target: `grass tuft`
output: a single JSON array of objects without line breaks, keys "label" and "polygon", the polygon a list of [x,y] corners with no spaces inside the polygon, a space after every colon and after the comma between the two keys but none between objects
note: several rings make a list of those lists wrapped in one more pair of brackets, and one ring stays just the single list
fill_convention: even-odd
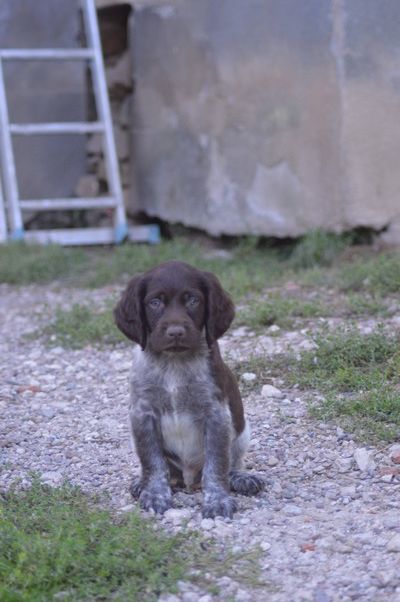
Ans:
[{"label": "grass tuft", "polygon": [[347,291],[368,291],[375,294],[383,295],[400,292],[400,254],[395,252],[378,255],[366,260],[364,259],[356,261],[341,268],[338,279],[341,289]]},{"label": "grass tuft", "polygon": [[53,344],[60,345],[64,347],[79,348],[94,344],[115,344],[127,341],[126,339],[118,329],[114,323],[111,305],[108,309],[102,310],[94,311],[92,306],[88,306],[80,304],[74,304],[71,309],[65,310],[58,308],[55,313],[55,317],[54,321],[45,327],[42,332],[49,340]]},{"label": "grass tuft", "polygon": [[306,269],[313,268],[317,266],[322,266],[324,267],[331,266],[338,257],[350,243],[350,239],[348,235],[340,235],[333,233],[326,232],[317,229],[305,235],[295,246],[291,256],[291,264],[296,269]]},{"label": "grass tuft", "polygon": [[290,297],[285,297],[277,293],[269,294],[268,299],[262,300],[252,301],[240,314],[238,321],[255,330],[270,326],[274,324],[284,329],[292,327],[296,318],[310,318],[325,315],[326,311],[319,302],[311,301],[306,301],[298,298]]},{"label": "grass tuft", "polygon": [[19,285],[36,283],[43,284],[74,274],[77,276],[87,265],[87,255],[83,250],[73,249],[66,249],[58,245],[38,245],[15,242],[0,246],[0,282]]},{"label": "grass tuft", "polygon": [[372,334],[364,335],[357,330],[351,330],[346,332],[328,333],[318,335],[315,340],[317,346],[315,350],[303,353],[299,361],[294,360],[288,365],[283,363],[285,358],[277,358],[274,362],[275,370],[282,370],[285,365],[291,384],[298,383],[302,389],[312,389],[322,392],[326,399],[313,408],[314,415],[325,418],[334,418],[346,427],[365,438],[394,440],[400,436],[400,392],[398,387],[400,372],[400,352],[399,339],[380,330]]}]

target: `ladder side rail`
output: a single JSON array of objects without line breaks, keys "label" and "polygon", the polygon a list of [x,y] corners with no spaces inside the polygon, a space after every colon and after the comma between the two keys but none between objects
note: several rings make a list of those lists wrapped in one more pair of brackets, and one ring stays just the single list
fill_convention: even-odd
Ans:
[{"label": "ladder side rail", "polygon": [[105,164],[107,177],[111,194],[116,199],[115,222],[115,242],[119,243],[123,241],[127,234],[128,230],[125,212],[123,195],[119,172],[119,168],[113,130],[112,116],[109,103],[100,38],[97,21],[97,16],[95,6],[93,0],[83,0],[83,12],[85,23],[85,30],[89,47],[93,49],[94,58],[91,62],[91,68],[93,83],[95,90],[96,107],[99,114],[100,121],[104,122],[104,146]]},{"label": "ladder side rail", "polygon": [[2,62],[0,58],[0,154],[4,183],[4,191],[6,196],[11,228],[11,237],[14,239],[23,239],[24,235],[24,230],[21,212],[19,205],[19,196],[14,155],[9,127],[9,121],[7,99],[6,95]]},{"label": "ladder side rail", "polygon": [[1,176],[1,172],[0,174],[0,243],[2,243],[6,242],[7,238],[7,225],[5,209],[5,203],[3,193],[3,188]]}]

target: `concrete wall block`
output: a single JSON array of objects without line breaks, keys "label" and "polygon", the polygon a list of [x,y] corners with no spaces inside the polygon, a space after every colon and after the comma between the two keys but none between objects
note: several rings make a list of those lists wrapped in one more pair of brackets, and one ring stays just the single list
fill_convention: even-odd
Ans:
[{"label": "concrete wall block", "polygon": [[400,70],[400,56],[396,50],[400,36],[400,4],[395,0],[387,0],[384,11],[375,0],[245,0],[190,0],[174,2],[148,2],[136,11],[130,27],[135,88],[132,135],[138,208],[167,220],[202,228],[213,234],[258,234],[293,237],[317,226],[338,231],[359,225],[381,227],[399,214],[400,174],[395,164],[400,150],[400,87],[397,74]]}]

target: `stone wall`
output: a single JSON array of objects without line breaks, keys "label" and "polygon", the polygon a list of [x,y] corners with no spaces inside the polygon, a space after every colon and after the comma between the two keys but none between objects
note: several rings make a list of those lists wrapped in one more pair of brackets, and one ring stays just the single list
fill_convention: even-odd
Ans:
[{"label": "stone wall", "polygon": [[396,167],[400,152],[400,3],[396,0],[248,0],[184,0],[151,2],[142,0],[136,9],[130,30],[135,88],[132,138],[136,192],[133,208],[164,219],[203,229],[214,235],[251,233],[278,236],[295,236],[317,227],[338,231],[359,226],[381,228],[400,220],[400,172]]}]

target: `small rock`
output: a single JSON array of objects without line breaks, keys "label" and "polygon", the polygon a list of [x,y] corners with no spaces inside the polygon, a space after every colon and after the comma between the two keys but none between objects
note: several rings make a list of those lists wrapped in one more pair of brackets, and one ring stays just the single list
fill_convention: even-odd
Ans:
[{"label": "small rock", "polygon": [[58,471],[48,471],[41,474],[41,481],[46,484],[53,485],[57,485],[61,483],[63,479],[63,475]]},{"label": "small rock", "polygon": [[243,380],[245,382],[250,382],[254,381],[257,377],[255,373],[247,372],[246,372],[241,375],[241,380]]},{"label": "small rock", "polygon": [[134,504],[129,504],[120,508],[120,511],[123,512],[130,512],[134,510],[135,506]]},{"label": "small rock", "polygon": [[365,448],[356,448],[354,452],[354,458],[358,467],[360,471],[373,471],[376,466],[375,462],[373,458],[373,452],[368,450]]},{"label": "small rock", "polygon": [[195,592],[185,592],[182,597],[182,601],[185,602],[197,602],[199,601],[199,597],[197,593]]},{"label": "small rock", "polygon": [[231,336],[238,338],[244,337],[246,336],[248,332],[248,328],[245,326],[241,326],[231,331]]},{"label": "small rock", "polygon": [[267,466],[272,467],[273,467],[279,464],[279,460],[277,457],[273,456],[269,456],[267,460]]},{"label": "small rock", "polygon": [[119,57],[115,64],[107,68],[106,71],[107,86],[109,89],[122,87],[128,90],[132,87],[131,60],[129,51],[127,51]]},{"label": "small rock", "polygon": [[275,398],[280,399],[284,396],[281,390],[269,384],[264,384],[261,390],[261,395],[266,398]]},{"label": "small rock", "polygon": [[215,524],[215,523],[213,519],[205,518],[204,520],[203,518],[200,524],[200,525],[203,530],[210,530],[214,528]]},{"label": "small rock", "polygon": [[48,408],[44,407],[46,408],[42,408],[40,412],[44,417],[51,419],[56,416],[57,412],[57,411],[52,408]]},{"label": "small rock", "polygon": [[354,498],[356,494],[356,487],[353,485],[348,485],[350,486],[345,486],[340,489],[340,495],[343,497],[347,497]]},{"label": "small rock", "polygon": [[325,591],[318,589],[314,591],[314,597],[313,602],[331,602],[332,599]]},{"label": "small rock", "polygon": [[260,548],[264,551],[269,551],[271,547],[271,544],[268,542],[264,542],[264,541],[260,543]]},{"label": "small rock", "polygon": [[281,330],[279,326],[275,324],[273,324],[267,329],[269,333],[275,334],[279,332]]},{"label": "small rock", "polygon": [[89,155],[94,155],[101,154],[103,151],[103,138],[101,134],[94,134],[90,136],[86,145],[86,150]]},{"label": "small rock", "polygon": [[186,521],[190,520],[191,514],[190,510],[186,509],[181,509],[169,508],[164,514],[164,519],[171,522],[175,525],[179,525]]},{"label": "small rock", "polygon": [[350,471],[353,465],[353,458],[339,458],[338,457],[335,463],[337,470],[341,473],[348,472]]},{"label": "small rock", "polygon": [[395,535],[388,541],[387,548],[386,548],[388,552],[400,552],[400,533],[399,533]]},{"label": "small rock", "polygon": [[390,451],[390,457],[391,461],[395,464],[400,464],[400,445],[396,444],[396,445],[391,446]]},{"label": "small rock", "polygon": [[238,589],[236,592],[236,593],[234,598],[235,602],[248,602],[252,597],[249,593],[244,590]]},{"label": "small rock", "polygon": [[293,516],[299,515],[302,513],[302,509],[298,506],[293,504],[286,504],[283,509],[285,513],[291,515],[295,515]]},{"label": "small rock", "polygon": [[380,477],[381,482],[390,483],[393,481],[394,475],[392,474],[385,474]]},{"label": "small rock", "polygon": [[75,193],[77,197],[84,198],[92,198],[97,196],[99,192],[99,182],[96,176],[92,174],[88,174],[81,176],[75,189]]},{"label": "small rock", "polygon": [[158,602],[181,602],[181,599],[177,596],[173,594],[163,594],[158,598]]},{"label": "small rock", "polygon": [[218,258],[216,259],[230,260],[233,258],[233,254],[229,251],[225,249],[215,249],[206,253],[204,256],[207,259],[213,259]]}]

